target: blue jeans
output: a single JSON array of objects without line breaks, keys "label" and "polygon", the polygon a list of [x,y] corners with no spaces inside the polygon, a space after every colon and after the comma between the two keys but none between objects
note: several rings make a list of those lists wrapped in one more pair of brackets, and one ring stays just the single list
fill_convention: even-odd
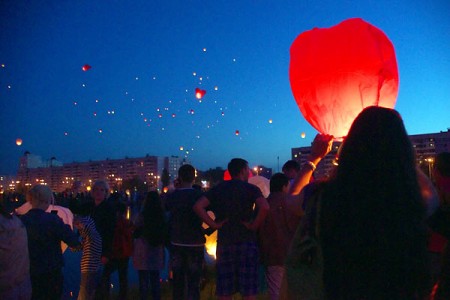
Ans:
[{"label": "blue jeans", "polygon": [[[173,299],[183,299],[196,300],[200,299],[200,281],[203,273],[204,253],[204,246],[190,247],[171,245],[171,262],[173,274]],[[185,295],[186,283],[187,285],[187,295]]]}]

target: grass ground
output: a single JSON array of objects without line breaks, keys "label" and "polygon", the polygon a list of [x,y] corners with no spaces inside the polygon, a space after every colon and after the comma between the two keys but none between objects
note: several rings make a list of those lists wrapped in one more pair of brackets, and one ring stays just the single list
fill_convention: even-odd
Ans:
[{"label": "grass ground", "polygon": [[[216,299],[215,293],[215,289],[216,285],[215,282],[215,278],[214,267],[206,267],[204,279],[202,286],[200,300],[211,300]],[[169,282],[163,282],[161,286],[162,290],[162,300],[168,300],[172,299],[172,290]],[[138,285],[133,285],[129,287],[129,291],[127,299],[139,299]],[[258,300],[270,300],[266,290],[266,287],[262,283],[264,292],[261,292],[257,297]],[[244,299],[239,294],[235,294],[232,300],[240,300]],[[116,299],[118,294],[113,294],[111,299]]]}]

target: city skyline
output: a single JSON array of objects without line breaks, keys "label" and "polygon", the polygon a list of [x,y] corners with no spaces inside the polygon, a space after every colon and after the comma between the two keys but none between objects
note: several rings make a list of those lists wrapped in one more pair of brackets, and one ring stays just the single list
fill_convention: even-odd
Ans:
[{"label": "city skyline", "polygon": [[[315,27],[330,27],[349,18],[360,17],[383,31],[394,45],[399,70],[400,84],[396,107],[402,116],[409,135],[445,131],[449,128],[450,104],[450,3],[444,0],[424,2],[417,1],[381,1],[364,3],[347,1],[285,1],[281,3],[241,1],[216,1],[212,3],[201,1],[134,1],[128,4],[117,1],[88,1],[45,3],[6,0],[0,3],[0,138],[4,142],[0,151],[0,175],[16,174],[20,158],[25,151],[64,162],[140,157],[145,155],[186,157],[199,171],[217,167],[225,168],[230,158],[241,157],[249,161],[250,166],[263,165],[276,171],[290,156],[290,148],[309,146],[317,131],[308,124],[299,111],[291,91],[288,75],[290,45],[299,34]],[[21,138],[21,146],[15,143]]]}]

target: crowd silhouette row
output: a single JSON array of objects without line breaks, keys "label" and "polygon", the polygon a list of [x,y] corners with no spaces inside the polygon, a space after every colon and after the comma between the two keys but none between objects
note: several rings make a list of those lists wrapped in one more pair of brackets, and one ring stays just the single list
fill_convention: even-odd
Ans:
[{"label": "crowd silhouette row", "polygon": [[333,136],[317,134],[304,165],[289,160],[283,167],[283,173],[275,173],[270,180],[270,194],[266,199],[258,187],[247,182],[250,170],[247,161],[241,158],[232,158],[228,165],[231,180],[221,182],[205,192],[195,186],[195,168],[187,163],[179,168],[174,190],[161,195],[156,191],[148,191],[137,215],[127,219],[127,203],[110,196],[107,181],[96,181],[89,196],[69,205],[74,219],[68,224],[64,223],[63,211],[53,210],[54,196],[48,186],[35,185],[26,193],[27,207],[11,212],[7,210],[4,199],[0,203],[0,299],[61,299],[63,284],[63,249],[68,246],[72,251],[82,251],[80,266],[81,274],[78,299],[109,299],[111,274],[117,271],[119,275],[119,299],[126,299],[128,292],[128,267],[130,258],[139,278],[139,294],[141,299],[162,299],[160,273],[164,267],[167,248],[169,254],[172,299],[200,299],[200,288],[205,256],[205,235],[217,231],[217,245],[215,267],[215,292],[218,299],[231,299],[237,292],[245,299],[255,299],[260,292],[259,271],[263,265],[270,299],[365,299],[450,299],[450,249],[447,244],[450,237],[450,152],[437,153],[432,183],[416,166],[414,151],[401,118],[396,110],[378,107],[368,107],[361,112],[353,123],[341,147],[333,174],[328,180],[315,180],[313,174],[318,164],[331,151]]}]

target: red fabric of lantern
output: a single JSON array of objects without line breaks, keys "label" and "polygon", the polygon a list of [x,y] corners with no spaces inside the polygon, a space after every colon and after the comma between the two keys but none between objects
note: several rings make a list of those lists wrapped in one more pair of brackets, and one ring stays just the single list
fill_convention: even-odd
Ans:
[{"label": "red fabric of lantern", "polygon": [[333,135],[336,139],[346,136],[353,120],[366,106],[380,106],[390,108],[394,108],[398,92],[399,79],[396,59],[393,45],[382,31],[361,19],[355,18],[346,20],[335,26],[328,28],[316,28],[302,33],[296,38],[291,47],[290,52],[291,57],[290,61],[289,74],[292,91],[301,112],[308,122],[321,133]]}]

